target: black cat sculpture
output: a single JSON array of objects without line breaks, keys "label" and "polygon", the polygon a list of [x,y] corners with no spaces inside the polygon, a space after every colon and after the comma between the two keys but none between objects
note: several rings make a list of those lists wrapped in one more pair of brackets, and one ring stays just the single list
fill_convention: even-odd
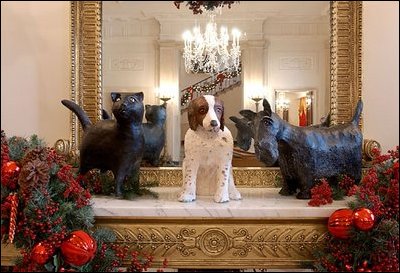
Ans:
[{"label": "black cat sculpture", "polygon": [[145,147],[143,157],[143,161],[146,161],[153,166],[158,166],[159,164],[161,151],[163,150],[165,142],[165,133],[164,126],[166,119],[166,104],[160,105],[145,105],[145,116],[148,123],[143,123],[144,136],[145,140]]},{"label": "black cat sculpture", "polygon": [[119,97],[114,102],[112,109],[115,120],[111,119],[99,121],[93,125],[87,115],[80,106],[69,100],[62,100],[62,104],[68,108],[76,114],[83,128],[84,132],[80,148],[80,166],[79,173],[84,174],[90,170],[95,168],[101,171],[111,170],[114,174],[116,186],[115,193],[117,197],[121,197],[123,192],[123,184],[125,179],[129,176],[139,171],[140,165],[144,150],[144,138],[142,122],[144,113],[143,96],[143,92],[134,93],[124,98]]},{"label": "black cat sculpture", "polygon": [[[143,123],[144,137],[145,141],[144,148],[144,152],[142,160],[142,166],[146,163],[150,164],[152,166],[158,166],[160,161],[160,156],[165,144],[165,132],[164,127],[166,120],[166,103],[161,105],[145,105],[145,116],[148,123]],[[113,102],[122,98],[122,94],[115,92],[111,92],[111,98]],[[102,118],[105,119],[111,119],[111,118],[107,111],[103,109],[102,112]]]}]

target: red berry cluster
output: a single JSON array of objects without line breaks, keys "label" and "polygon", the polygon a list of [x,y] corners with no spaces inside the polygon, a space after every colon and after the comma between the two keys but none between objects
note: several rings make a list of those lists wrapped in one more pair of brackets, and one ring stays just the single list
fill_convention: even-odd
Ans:
[{"label": "red berry cluster", "polygon": [[[232,3],[233,5],[235,1],[187,1],[187,6],[189,6],[189,9],[192,10],[193,14],[202,14],[204,10],[205,11],[211,11],[215,9],[215,8],[222,7],[226,5],[230,8],[231,8]],[[174,1],[174,4],[179,10],[181,2],[182,3],[186,1]]]},{"label": "red berry cluster", "polygon": [[[349,188],[349,193],[356,192],[356,198],[352,206],[359,208],[362,207],[370,209],[375,216],[376,220],[373,229],[367,231],[359,230],[354,230],[351,237],[344,240],[335,238],[328,240],[328,244],[315,263],[316,270],[322,271],[341,272],[345,271],[350,272],[399,272],[399,228],[398,224],[399,216],[399,165],[398,161],[399,149],[397,146],[395,150],[391,151],[386,155],[380,155],[377,150],[373,165],[364,176],[361,183],[358,187],[353,186]],[[365,246],[370,246],[366,250]]]},{"label": "red berry cluster", "polygon": [[350,190],[353,188],[354,184],[354,180],[348,176],[347,175],[343,175],[343,176],[340,180],[338,186],[339,184],[339,188],[341,188],[347,196],[351,196],[352,191]]},{"label": "red berry cluster", "polygon": [[128,268],[127,269],[128,272],[140,272],[147,271],[147,270],[152,264],[154,256],[146,254],[137,252],[138,251],[133,251],[131,254],[131,262]]},{"label": "red berry cluster", "polygon": [[374,164],[368,171],[364,177],[360,186],[358,196],[361,201],[364,202],[365,206],[368,206],[377,217],[381,217],[385,219],[399,219],[399,181],[398,177],[399,171],[399,164],[398,160],[399,152],[397,146],[396,150],[391,151],[386,155],[380,155],[374,158]]},{"label": "red berry cluster", "polygon": [[311,206],[318,206],[332,203],[333,202],[332,195],[332,190],[328,183],[329,182],[325,179],[321,179],[321,182],[314,186],[311,190],[311,200],[307,203]]},{"label": "red berry cluster", "polygon": [[57,174],[58,178],[64,182],[67,186],[66,189],[63,194],[65,199],[71,198],[72,197],[76,202],[78,208],[80,208],[89,205],[91,196],[89,190],[82,188],[82,187],[74,177],[74,175],[72,171],[72,166],[68,165],[66,165],[61,168]]}]

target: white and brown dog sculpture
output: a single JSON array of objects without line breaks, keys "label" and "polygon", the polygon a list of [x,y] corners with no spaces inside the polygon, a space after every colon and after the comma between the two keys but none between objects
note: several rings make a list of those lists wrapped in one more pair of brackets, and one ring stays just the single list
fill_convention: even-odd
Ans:
[{"label": "white and brown dog sculpture", "polygon": [[190,202],[196,200],[196,195],[213,195],[214,201],[219,203],[229,201],[230,199],[237,200],[241,199],[241,195],[235,186],[232,169],[233,143],[233,138],[230,131],[224,124],[224,109],[223,102],[219,99],[211,95],[204,95],[191,101],[188,108],[188,119],[190,128],[186,133],[184,143],[184,148],[185,156],[183,162],[183,183],[182,190],[179,196],[179,201],[184,202]]}]

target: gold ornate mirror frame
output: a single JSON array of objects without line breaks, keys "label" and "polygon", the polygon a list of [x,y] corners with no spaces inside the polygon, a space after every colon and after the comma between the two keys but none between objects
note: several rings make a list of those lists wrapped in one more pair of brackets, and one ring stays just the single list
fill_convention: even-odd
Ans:
[{"label": "gold ornate mirror frame", "polygon": [[[331,117],[333,124],[345,122],[351,119],[357,102],[361,96],[361,51],[362,1],[331,1],[330,8],[330,34],[330,102]],[[71,1],[71,34],[72,86],[71,99],[81,105],[93,122],[97,121],[101,118],[102,96],[102,7],[102,1]],[[77,117],[71,113],[71,149],[76,151],[81,134]]]}]

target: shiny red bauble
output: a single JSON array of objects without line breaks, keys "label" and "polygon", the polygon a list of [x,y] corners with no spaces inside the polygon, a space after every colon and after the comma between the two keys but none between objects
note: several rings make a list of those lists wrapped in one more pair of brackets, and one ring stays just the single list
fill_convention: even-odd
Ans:
[{"label": "shiny red bauble", "polygon": [[96,252],[97,246],[96,241],[92,237],[82,230],[73,231],[61,245],[61,250],[64,261],[72,265],[77,266],[81,266],[85,264],[91,260],[94,256]]},{"label": "shiny red bauble", "polygon": [[375,223],[375,217],[372,211],[366,208],[359,208],[353,211],[353,225],[359,230],[364,231],[368,231],[372,229]]},{"label": "shiny red bauble", "polygon": [[350,236],[349,232],[352,227],[353,217],[353,211],[350,209],[339,209],[332,213],[328,221],[328,229],[331,234],[337,238],[344,239],[346,239],[350,237]]},{"label": "shiny red bauble", "polygon": [[46,247],[45,245],[41,243],[37,243],[33,248],[31,252],[31,260],[35,262],[40,265],[41,265],[45,264],[52,255],[50,248],[51,247]]},{"label": "shiny red bauble", "polygon": [[[12,176],[13,175],[18,175],[19,171],[20,173],[20,168],[17,164],[17,163],[13,161],[8,161],[10,162],[5,163],[2,168],[1,171],[2,175]],[[4,186],[8,186],[6,185],[4,185],[8,182],[7,179],[1,179]]]}]

